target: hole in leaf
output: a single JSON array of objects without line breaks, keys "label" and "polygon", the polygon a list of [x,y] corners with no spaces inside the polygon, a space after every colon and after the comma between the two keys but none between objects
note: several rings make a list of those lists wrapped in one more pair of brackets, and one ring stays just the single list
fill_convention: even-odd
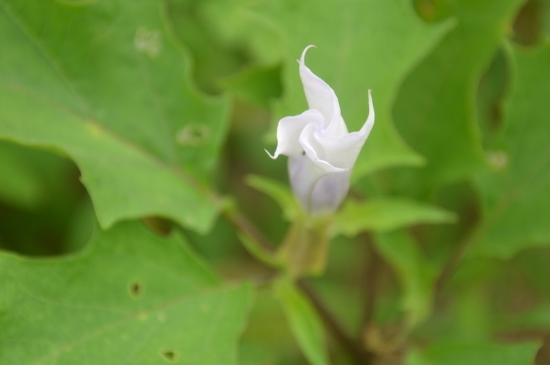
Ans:
[{"label": "hole in leaf", "polygon": [[137,298],[141,296],[143,292],[143,284],[139,282],[132,282],[129,287],[129,291],[132,297]]},{"label": "hole in leaf", "polygon": [[162,352],[161,350],[161,355],[167,362],[172,363],[176,363],[178,358],[177,353],[173,350],[163,350]]},{"label": "hole in leaf", "polygon": [[191,124],[182,128],[177,134],[176,139],[179,144],[193,147],[197,147],[202,145],[207,141],[210,136],[211,132],[209,127],[204,125],[195,124]]}]

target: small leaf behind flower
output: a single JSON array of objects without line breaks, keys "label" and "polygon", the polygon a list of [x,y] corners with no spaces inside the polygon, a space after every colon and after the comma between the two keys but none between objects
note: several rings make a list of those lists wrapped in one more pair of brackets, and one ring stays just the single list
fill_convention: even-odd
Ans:
[{"label": "small leaf behind flower", "polygon": [[456,221],[455,214],[438,207],[429,204],[421,203],[412,200],[399,198],[378,198],[367,201],[359,202],[349,200],[335,217],[334,228],[334,234],[352,237],[363,231],[386,232],[405,227],[417,224],[431,224],[452,223]]}]

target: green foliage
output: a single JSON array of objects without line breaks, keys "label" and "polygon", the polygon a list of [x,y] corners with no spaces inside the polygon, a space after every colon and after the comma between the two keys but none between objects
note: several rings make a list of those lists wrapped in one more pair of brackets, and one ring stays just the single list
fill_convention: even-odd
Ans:
[{"label": "green foliage", "polygon": [[[550,303],[550,226],[550,127],[550,1],[546,0],[200,0],[41,0],[0,0],[0,364],[168,364],[321,365],[325,364],[430,365],[543,365],[549,363]],[[308,109],[295,60],[310,43],[318,47],[307,54],[307,65],[334,89],[350,132],[358,130],[368,114],[367,91],[372,89],[377,122],[352,172],[350,196],[336,212],[307,217],[288,185],[286,157],[271,160],[262,149],[274,150],[276,120]]]},{"label": "green foliage", "polygon": [[298,289],[294,285],[293,283],[284,278],[276,283],[275,289],[277,296],[281,303],[290,324],[290,327],[301,349],[311,365],[325,365],[329,364],[328,357],[326,352],[323,328],[322,324],[313,307]]},{"label": "green foliage", "polygon": [[2,329],[0,359],[2,363],[74,364],[85,360],[89,363],[115,364],[137,362],[144,364],[170,363],[189,364],[237,364],[236,341],[243,329],[250,302],[250,288],[246,286],[222,286],[212,273],[196,256],[177,234],[161,239],[137,223],[120,224],[105,232],[97,230],[86,252],[71,257],[46,260],[30,260],[10,254],[2,254],[0,261],[3,294],[0,300],[1,324]]},{"label": "green foliage", "polygon": [[526,343],[518,345],[507,346],[492,344],[460,345],[450,344],[434,346],[423,353],[413,353],[408,361],[408,365],[460,365],[465,364],[478,365],[531,365],[534,359],[534,355],[539,344],[533,343]]},{"label": "green foliage", "polygon": [[481,147],[474,106],[476,91],[480,76],[489,63],[507,30],[505,25],[511,22],[521,0],[510,0],[483,2],[475,0],[464,0],[456,3],[457,26],[446,36],[442,42],[405,80],[396,101],[394,115],[398,128],[407,142],[427,160],[426,165],[420,168],[400,170],[391,175],[393,188],[403,193],[424,197],[442,184],[470,177],[484,167],[485,159]]},{"label": "green foliage", "polygon": [[266,66],[260,67],[248,68],[237,74],[226,78],[220,81],[223,89],[228,92],[243,100],[260,107],[268,108],[276,97],[280,97],[282,90],[282,86],[280,80],[280,76],[281,70],[280,66]]},{"label": "green foliage", "polygon": [[[404,144],[393,127],[391,115],[391,106],[401,82],[407,73],[450,28],[451,23],[436,25],[425,25],[415,14],[410,2],[391,2],[383,0],[357,1],[348,0],[344,2],[337,0],[319,2],[314,0],[300,1],[265,1],[251,9],[257,22],[266,22],[276,30],[281,44],[279,58],[284,61],[283,81],[285,91],[275,113],[277,117],[299,114],[307,109],[295,61],[307,45],[312,44],[318,47],[308,55],[308,66],[335,90],[340,102],[343,116],[351,130],[358,130],[367,118],[367,91],[372,88],[377,118],[377,126],[360,156],[355,168],[356,177],[362,176],[368,172],[385,167],[403,164],[419,164],[422,160]],[[266,52],[263,48],[255,47],[259,54]],[[385,34],[376,38],[375,34]]]},{"label": "green foliage", "polygon": [[[6,51],[0,61],[0,91],[3,96],[0,101],[0,137],[31,145],[58,149],[68,154],[82,170],[82,180],[90,193],[102,227],[108,227],[118,220],[156,214],[174,219],[183,225],[203,231],[209,228],[215,215],[217,205],[196,180],[205,177],[215,167],[217,154],[223,137],[227,106],[223,101],[206,100],[188,85],[184,56],[173,40],[162,20],[162,9],[158,1],[150,0],[133,4],[121,0],[114,2],[98,2],[81,8],[52,2],[1,1],[0,6],[0,42]],[[193,216],[181,210],[185,206],[193,206]],[[49,14],[45,20],[40,14]]]},{"label": "green foliage", "polygon": [[389,264],[393,267],[402,288],[402,294],[401,305],[406,317],[406,327],[411,328],[426,318],[429,314],[432,304],[435,273],[432,267],[426,262],[426,258],[419,248],[416,242],[408,235],[401,231],[376,235],[375,244],[378,251]]},{"label": "green foliage", "polygon": [[292,195],[289,188],[281,183],[267,178],[253,175],[249,175],[246,179],[246,182],[252,187],[262,192],[271,198],[282,208],[285,219],[291,221],[297,217],[300,212],[300,208],[297,202]]},{"label": "green foliage", "polygon": [[417,224],[428,223],[436,224],[439,223],[451,223],[455,221],[455,217],[452,213],[430,205],[413,201],[414,200],[395,198],[376,198],[365,202],[348,201],[337,216],[335,222],[335,234],[341,234],[352,237],[361,232],[386,232]]},{"label": "green foliage", "polygon": [[550,46],[547,41],[534,50],[524,50],[515,46],[511,49],[514,67],[513,84],[503,128],[497,140],[490,146],[493,157],[493,170],[479,176],[479,183],[483,192],[485,221],[479,243],[474,250],[475,254],[509,258],[521,250],[534,245],[548,244],[550,240],[550,229],[547,218],[550,214],[550,192],[548,185],[550,174],[550,156],[548,152],[547,143],[550,133],[548,126],[548,115],[550,115],[550,104],[548,100],[550,71],[548,67],[550,60]]}]

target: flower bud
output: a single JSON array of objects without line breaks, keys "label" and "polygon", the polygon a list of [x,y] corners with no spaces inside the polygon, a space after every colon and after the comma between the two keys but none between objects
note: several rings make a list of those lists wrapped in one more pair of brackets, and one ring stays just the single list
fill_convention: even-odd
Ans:
[{"label": "flower bud", "polygon": [[309,109],[297,116],[285,117],[279,121],[277,132],[278,145],[274,155],[269,156],[274,159],[281,155],[289,156],[288,168],[292,190],[306,212],[311,216],[315,216],[333,213],[340,205],[348,193],[351,171],[361,150],[374,124],[375,115],[370,89],[368,94],[369,110],[368,118],[362,128],[356,132],[349,133],[341,114],[338,99],[330,86],[310,70],[305,64],[305,57],[307,50],[314,46],[309,46],[303,51],[299,64],[299,70]]}]

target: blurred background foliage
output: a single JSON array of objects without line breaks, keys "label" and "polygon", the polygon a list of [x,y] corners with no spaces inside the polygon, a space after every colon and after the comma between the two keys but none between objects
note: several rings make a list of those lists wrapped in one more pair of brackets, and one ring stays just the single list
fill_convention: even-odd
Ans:
[{"label": "blurred background foliage", "polygon": [[[280,242],[288,226],[277,203],[245,183],[247,174],[261,175],[286,184],[286,160],[271,161],[262,150],[273,148],[275,122],[282,116],[300,113],[305,107],[295,62],[305,45],[316,44],[307,61],[311,68],[335,89],[350,129],[356,130],[366,116],[366,91],[373,88],[378,121],[356,168],[350,203],[343,208],[325,275],[310,282],[350,334],[356,334],[381,355],[379,364],[529,364],[536,352],[536,365],[550,364],[550,139],[550,0],[447,0],[347,1],[345,6],[338,1],[168,0],[161,3],[164,25],[183,54],[180,66],[187,78],[164,76],[163,82],[187,82],[189,90],[173,92],[200,99],[202,110],[170,114],[169,118],[192,118],[199,127],[204,120],[219,131],[216,141],[200,158],[186,160],[185,150],[178,162],[223,195],[234,197],[244,213],[274,242]],[[79,180],[79,159],[58,143],[18,137],[5,120],[17,112],[0,112],[0,199],[0,248],[30,256],[57,256],[81,250],[89,240],[101,205]],[[260,279],[271,273],[246,252],[228,221],[214,218],[207,234],[165,212],[139,212],[155,231],[165,232],[177,226],[225,281]],[[305,364],[308,360],[301,353],[274,292],[260,286],[240,347],[241,364]],[[446,285],[438,289],[435,279],[452,256],[463,258]],[[404,329],[408,339],[402,352],[386,351],[378,345]],[[351,361],[329,335],[330,356],[336,365]],[[67,60],[68,73],[77,78],[80,59]],[[136,136],[133,140],[152,151],[157,148]],[[94,6],[66,0],[68,8]],[[184,137],[202,139],[200,127]],[[12,69],[5,65],[2,77],[9,80]],[[111,221],[137,217],[118,213]],[[101,98],[89,93],[90,106]],[[131,120],[117,129],[122,133],[131,125]],[[130,95],[125,104],[140,103]],[[109,73],[126,66],[117,64]],[[10,1],[2,1],[6,13]],[[377,325],[364,329],[366,322]]]}]

